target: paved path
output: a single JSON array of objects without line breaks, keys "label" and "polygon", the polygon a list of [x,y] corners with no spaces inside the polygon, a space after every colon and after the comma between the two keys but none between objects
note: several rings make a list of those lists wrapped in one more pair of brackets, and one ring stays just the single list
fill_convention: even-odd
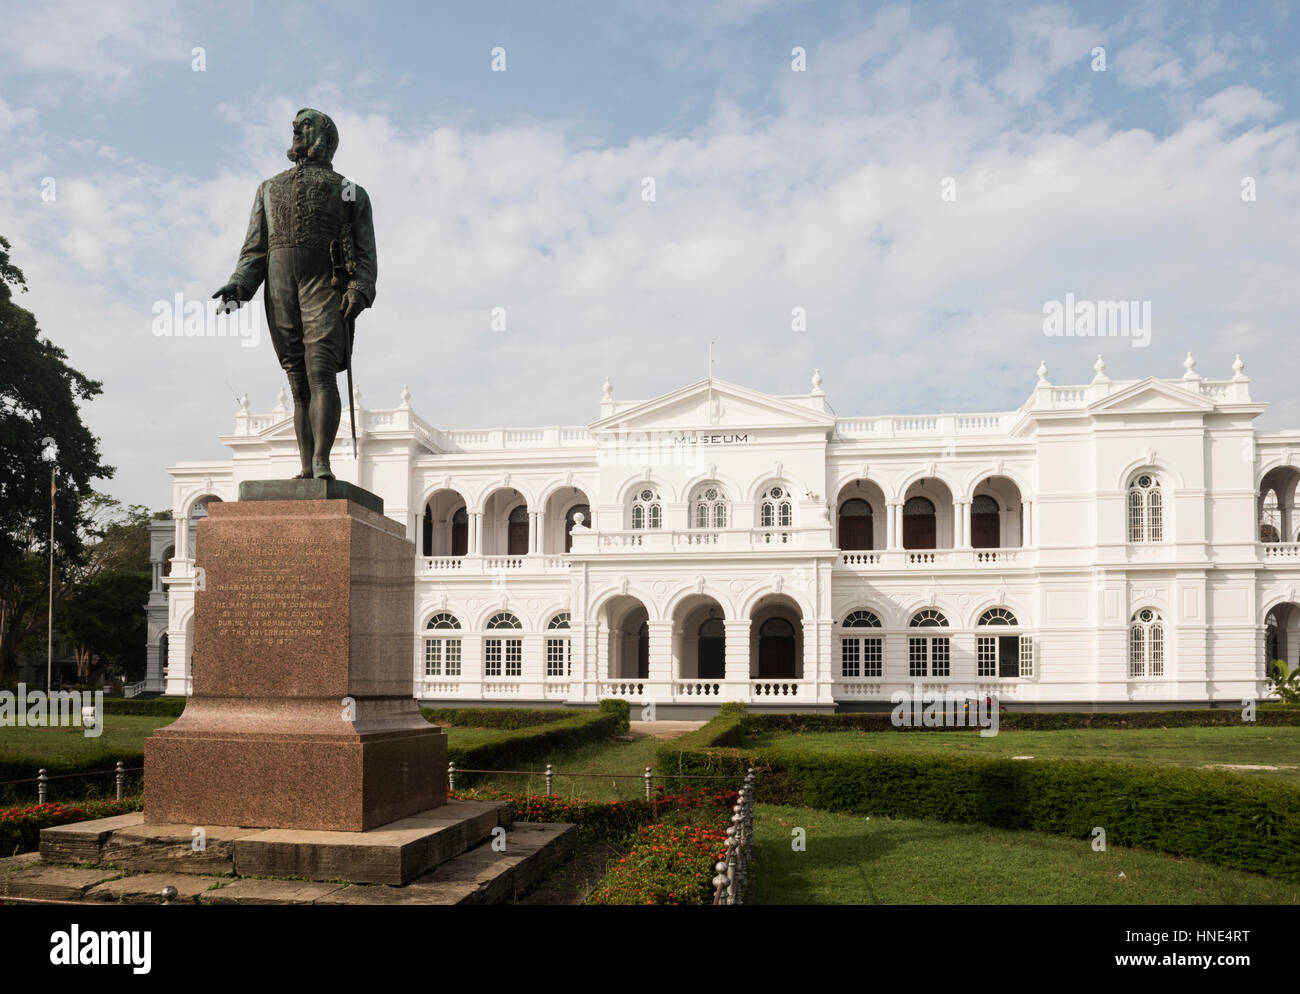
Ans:
[{"label": "paved path", "polygon": [[648,735],[658,739],[671,739],[701,728],[706,723],[703,721],[674,720],[651,721],[629,721],[629,733],[633,736],[644,736]]}]

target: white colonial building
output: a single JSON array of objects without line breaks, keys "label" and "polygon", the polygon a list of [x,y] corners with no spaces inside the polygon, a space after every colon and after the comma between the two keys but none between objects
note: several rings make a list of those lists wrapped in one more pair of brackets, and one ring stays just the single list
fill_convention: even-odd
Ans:
[{"label": "white colonial building", "polygon": [[[596,421],[571,427],[439,429],[416,414],[406,391],[396,408],[358,410],[358,460],[342,430],[333,461],[339,476],[375,492],[415,544],[415,631],[410,633],[416,695],[424,701],[587,704],[612,695],[676,710],[726,701],[804,709],[880,707],[896,689],[922,687],[997,694],[1012,707],[1117,707],[1239,701],[1264,694],[1266,655],[1300,662],[1299,431],[1261,432],[1253,424],[1267,405],[1252,400],[1240,358],[1228,380],[1203,380],[1189,355],[1181,378],[1111,381],[1100,358],[1087,384],[1054,386],[1040,366],[1037,385],[1019,410],[992,413],[841,417],[831,413],[818,374],[809,393],[777,397],[711,378],[647,401],[617,401],[607,381]],[[188,692],[193,610],[194,518],[210,500],[235,500],[240,481],[289,477],[299,468],[291,420],[283,398],[271,414],[253,414],[242,401],[225,460],[172,466],[174,522],[155,538],[156,593],[151,602],[151,689]]]}]

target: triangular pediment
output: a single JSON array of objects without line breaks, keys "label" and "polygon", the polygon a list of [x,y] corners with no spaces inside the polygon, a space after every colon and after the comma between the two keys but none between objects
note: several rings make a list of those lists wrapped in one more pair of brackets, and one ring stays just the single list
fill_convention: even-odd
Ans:
[{"label": "triangular pediment", "polygon": [[834,415],[795,402],[716,379],[699,381],[654,399],[638,403],[600,419],[589,426],[593,433],[622,430],[646,431],[655,430],[684,430],[703,432],[750,429],[785,429],[832,428],[835,422]]},{"label": "triangular pediment", "polygon": [[1123,388],[1092,404],[1089,409],[1094,414],[1125,414],[1195,412],[1206,412],[1214,409],[1214,402],[1200,394],[1199,389],[1195,392],[1153,377],[1149,377]]}]

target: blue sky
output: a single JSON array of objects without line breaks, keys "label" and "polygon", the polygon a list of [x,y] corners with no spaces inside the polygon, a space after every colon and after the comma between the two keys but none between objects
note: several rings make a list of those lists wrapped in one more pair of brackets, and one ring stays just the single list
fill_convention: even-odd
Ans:
[{"label": "blue sky", "polygon": [[[0,226],[32,287],[22,300],[81,370],[105,381],[106,394],[85,410],[118,474],[104,489],[126,500],[165,506],[169,462],[222,457],[238,392],[268,412],[283,381],[267,341],[252,350],[218,339],[160,339],[151,332],[154,301],[208,296],[231,272],[256,183],[284,167],[292,112],[311,104],[333,115],[342,135],[336,166],[365,186],[374,200],[380,263],[376,307],[360,319],[358,378],[367,406],[393,406],[404,384],[422,416],[441,427],[584,423],[593,419],[606,374],[620,397],[649,397],[700,377],[713,338],[719,377],[778,393],[804,392],[816,366],[840,415],[1015,409],[1029,393],[1040,358],[1056,383],[1086,383],[1099,350],[1112,377],[1178,376],[1189,349],[1206,377],[1225,377],[1241,352],[1257,398],[1272,403],[1261,428],[1300,427],[1294,340],[1300,264],[1299,15],[1286,4],[850,4],[729,1],[717,4],[75,4],[11,5],[0,52]],[[1151,300],[1152,344],[1044,337],[1041,307],[1071,291],[1079,298]],[[492,308],[506,308],[507,330],[489,330]],[[507,72],[490,71],[494,47],[505,47]],[[807,311],[807,331],[790,329],[794,307]],[[791,71],[794,47],[806,50],[807,71]],[[656,180],[655,202],[641,200],[644,176]],[[1106,49],[1106,71],[1093,71],[1095,47]],[[193,47],[204,48],[205,70],[192,71]],[[1243,178],[1254,180],[1256,200],[1241,200]],[[955,181],[956,200],[940,199],[944,178]],[[46,177],[56,180],[56,200],[40,197]]]}]

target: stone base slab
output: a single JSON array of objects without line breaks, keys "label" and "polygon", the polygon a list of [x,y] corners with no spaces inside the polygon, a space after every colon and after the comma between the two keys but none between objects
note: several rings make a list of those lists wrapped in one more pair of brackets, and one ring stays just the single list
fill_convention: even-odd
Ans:
[{"label": "stone base slab", "polygon": [[494,828],[510,828],[514,816],[508,802],[455,800],[433,809],[365,832],[343,832],[146,823],[142,812],[46,829],[41,832],[40,853],[46,863],[91,863],[120,870],[190,874],[228,875],[404,885],[490,839]]}]

